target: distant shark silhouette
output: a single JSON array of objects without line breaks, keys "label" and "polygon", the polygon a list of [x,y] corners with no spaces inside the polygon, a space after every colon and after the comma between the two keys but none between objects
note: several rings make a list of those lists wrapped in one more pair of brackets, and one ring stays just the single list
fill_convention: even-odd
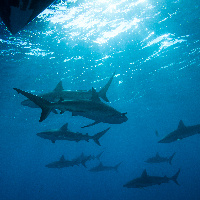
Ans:
[{"label": "distant shark silhouette", "polygon": [[167,163],[171,164],[171,162],[175,154],[175,153],[171,156],[169,158],[165,157],[161,157],[158,152],[156,155],[156,156],[150,158],[145,161],[145,162],[150,163],[156,163],[169,162]]},{"label": "distant shark silhouette", "polygon": [[59,168],[57,169],[68,167],[72,167],[76,165],[79,166],[81,163],[85,168],[86,166],[86,162],[92,160],[97,159],[101,156],[103,152],[102,152],[96,156],[89,155],[89,156],[84,155],[83,153],[79,156],[78,157],[71,160],[66,160],[64,157],[64,155],[62,155],[59,161],[57,161],[50,163],[45,166],[48,168]]},{"label": "distant shark silhouette", "polygon": [[[90,100],[92,97],[92,90],[86,91],[88,90],[78,90],[76,91],[64,90],[62,85],[62,81],[60,81],[57,85],[55,89],[51,92],[40,95],[37,95],[51,102],[56,102],[60,100],[61,97],[64,100]],[[106,95],[108,89],[115,75],[115,73],[113,73],[113,74],[105,86],[98,92],[97,91],[98,96],[104,100],[104,101],[109,102],[109,101]],[[27,106],[32,108],[36,108],[40,107],[38,106],[32,101],[28,99],[21,102],[22,105]]]},{"label": "distant shark silhouette", "polygon": [[86,162],[88,161],[97,159],[100,160],[100,158],[103,153],[102,151],[101,154],[100,152],[97,156],[91,155],[87,155],[89,156],[84,155],[84,153],[81,154],[81,155],[74,159],[74,161],[75,161],[82,164],[85,168],[86,166]]},{"label": "distant shark silhouette", "polygon": [[100,146],[99,139],[111,128],[107,128],[107,129],[96,134],[92,136],[90,136],[87,134],[83,135],[82,133],[78,133],[72,132],[68,129],[68,122],[59,129],[53,129],[46,131],[42,131],[44,132],[37,133],[38,136],[42,138],[51,140],[54,144],[56,140],[66,140],[80,142],[78,141],[84,140],[88,142],[89,142],[90,139],[94,140],[94,142]]},{"label": "distant shark silhouette", "polygon": [[77,165],[81,164],[79,163],[74,160],[75,161],[66,160],[64,157],[64,155],[62,155],[59,161],[57,161],[47,164],[46,167],[51,168],[59,168],[57,169],[68,167],[74,167],[72,166]]},{"label": "distant shark silhouette", "polygon": [[89,170],[90,172],[94,172],[107,171],[115,170],[118,171],[118,168],[122,162],[121,162],[114,166],[104,166],[102,163],[101,161],[99,165],[94,167]]},{"label": "distant shark silhouette", "polygon": [[16,33],[31,21],[44,10],[56,0],[1,0],[0,3],[0,16],[10,32],[13,34],[15,34]]},{"label": "distant shark silhouette", "polygon": [[189,137],[193,135],[198,134],[200,133],[200,124],[192,126],[185,126],[182,120],[180,120],[177,130],[174,131],[170,133],[158,142],[161,143],[170,143],[175,141],[180,140],[184,138]]},{"label": "distant shark silhouette", "polygon": [[24,91],[16,88],[13,89],[20,93],[28,98],[40,107],[42,110],[41,116],[39,122],[41,122],[47,118],[47,117],[50,113],[52,109],[57,109],[61,111],[61,114],[65,112],[66,111],[72,112],[73,117],[74,116],[82,116],[95,121],[95,122],[85,127],[91,126],[100,122],[112,124],[120,124],[128,120],[126,116],[127,113],[121,113],[115,109],[100,101],[100,100],[93,87],[92,90],[92,96],[91,100],[68,100],[64,101],[61,99],[57,102],[56,103],[52,103],[48,101],[43,98]]},{"label": "distant shark silhouette", "polygon": [[155,185],[159,185],[163,183],[167,183],[171,180],[175,182],[178,186],[180,184],[177,181],[178,176],[180,172],[180,168],[178,171],[175,175],[169,178],[166,176],[162,177],[156,176],[149,176],[146,171],[146,169],[145,169],[140,177],[132,180],[125,184],[123,187],[132,188],[142,188]]}]

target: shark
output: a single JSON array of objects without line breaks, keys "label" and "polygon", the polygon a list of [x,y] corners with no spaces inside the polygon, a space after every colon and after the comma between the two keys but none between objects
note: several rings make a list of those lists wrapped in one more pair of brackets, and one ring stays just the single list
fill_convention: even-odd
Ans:
[{"label": "shark", "polygon": [[97,159],[100,160],[100,158],[103,153],[102,151],[101,153],[100,153],[96,156],[92,155],[88,155],[88,156],[83,153],[81,155],[74,159],[74,162],[81,163],[85,168],[86,166],[86,162],[88,161]]},{"label": "shark", "polygon": [[95,159],[99,159],[103,152],[102,152],[96,156],[89,155],[89,156],[84,155],[83,153],[79,156],[78,157],[71,160],[66,160],[63,154],[58,161],[55,161],[50,163],[45,166],[48,168],[59,168],[57,169],[69,167],[78,166],[81,164],[85,167],[87,166],[85,165],[87,161],[93,160]]},{"label": "shark", "polygon": [[52,141],[52,143],[55,143],[56,140],[63,140],[74,141],[78,142],[82,140],[84,140],[88,142],[92,139],[97,145],[101,146],[99,140],[110,128],[110,127],[105,130],[98,133],[92,136],[88,135],[88,133],[84,134],[76,132],[73,132],[68,129],[68,123],[67,123],[64,125],[59,129],[53,129],[45,131],[38,133],[37,132],[37,136],[42,137],[40,138],[48,139]]},{"label": "shark", "polygon": [[61,99],[57,102],[50,102],[41,97],[38,96],[22,90],[21,89],[13,88],[14,90],[28,98],[40,107],[42,110],[41,116],[39,122],[41,122],[46,119],[49,114],[50,114],[51,110],[55,109],[60,110],[60,114],[62,114],[66,111],[72,112],[72,116],[79,116],[86,117],[86,118],[94,120],[94,123],[90,124],[84,127],[86,127],[91,126],[101,122],[111,124],[120,124],[127,121],[129,119],[126,117],[127,111],[126,113],[122,113],[118,111],[112,107],[102,102],[99,98],[94,88],[92,88],[92,96],[91,100],[65,100]]},{"label": "shark", "polygon": [[[62,81],[60,81],[52,92],[47,93],[39,95],[37,95],[51,102],[56,102],[60,100],[61,97],[64,100],[72,100],[91,99],[92,95],[92,90],[78,90],[74,91],[68,90],[64,90],[62,83]],[[113,73],[113,74],[105,86],[98,92],[97,93],[98,96],[104,100],[104,101],[109,102],[109,101],[106,95],[107,91],[110,86],[115,75],[115,73]],[[39,108],[39,106],[32,101],[28,99],[23,101],[20,103],[24,106],[27,106],[33,108]]]},{"label": "shark", "polygon": [[130,181],[123,185],[123,187],[130,188],[142,188],[155,185],[161,185],[163,183],[168,183],[169,181],[173,181],[178,185],[180,184],[177,181],[178,175],[179,177],[180,169],[178,170],[174,176],[170,177],[164,176],[165,177],[153,176],[148,175],[146,169],[145,169],[140,177],[134,179]]},{"label": "shark", "polygon": [[118,167],[120,166],[122,162],[121,162],[114,166],[105,166],[101,163],[103,162],[100,162],[99,165],[94,167],[89,170],[91,172],[96,172],[105,171],[109,171],[113,170],[118,171]]},{"label": "shark", "polygon": [[48,168],[59,168],[57,169],[68,167],[74,167],[72,166],[77,165],[80,164],[76,162],[71,160],[66,160],[64,156],[65,155],[62,155],[59,161],[57,161],[50,163],[45,166]]},{"label": "shark", "polygon": [[180,120],[178,127],[175,131],[172,132],[167,135],[162,139],[157,143],[169,143],[174,142],[178,140],[180,140],[184,138],[192,136],[196,134],[200,134],[200,124],[192,126],[185,126],[182,120]]},{"label": "shark", "polygon": [[173,155],[168,158],[166,157],[161,157],[158,152],[157,154],[156,152],[156,156],[150,158],[145,161],[145,162],[153,164],[153,163],[157,163],[168,162],[171,166],[172,162],[171,164],[173,158],[175,154],[174,152]]}]

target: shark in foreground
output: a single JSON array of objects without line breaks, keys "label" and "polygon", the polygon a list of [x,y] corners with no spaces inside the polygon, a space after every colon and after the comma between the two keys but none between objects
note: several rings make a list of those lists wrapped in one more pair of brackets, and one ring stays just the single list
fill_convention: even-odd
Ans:
[{"label": "shark in foreground", "polygon": [[154,164],[152,163],[157,163],[168,162],[171,166],[171,162],[175,154],[175,153],[171,156],[169,158],[165,157],[161,157],[158,152],[156,155],[156,156],[150,158],[145,161],[145,162],[150,163]]},{"label": "shark in foreground", "polygon": [[140,177],[132,180],[127,183],[124,185],[123,186],[123,187],[132,188],[142,188],[155,185],[159,185],[163,183],[167,183],[172,180],[173,181],[178,185],[180,184],[177,181],[178,176],[180,172],[180,168],[175,175],[169,178],[166,176],[162,177],[156,176],[149,176],[146,171],[146,169],[145,169]]},{"label": "shark in foreground", "polygon": [[120,124],[127,121],[128,119],[126,116],[127,113],[122,113],[102,102],[100,100],[93,87],[92,90],[92,96],[91,100],[67,100],[63,101],[61,98],[58,102],[52,103],[48,101],[43,98],[24,91],[16,88],[14,88],[14,90],[28,98],[40,107],[42,110],[41,116],[39,122],[41,122],[47,118],[47,117],[50,113],[52,109],[57,109],[61,111],[60,113],[62,114],[66,111],[72,112],[73,117],[74,116],[82,116],[95,121],[95,122],[85,127],[91,126],[100,122],[112,124]]},{"label": "shark in foreground", "polygon": [[[90,100],[92,96],[92,90],[78,90],[76,91],[64,90],[62,85],[62,81],[60,81],[57,85],[55,89],[51,92],[40,95],[37,95],[51,102],[58,102],[60,99],[61,98],[64,100],[81,100],[85,99],[86,100]],[[98,92],[97,91],[98,96],[104,100],[104,101],[109,102],[109,101],[106,95],[108,89],[115,75],[115,73],[113,73],[113,74],[105,86]],[[38,108],[39,106],[37,105],[32,101],[28,99],[23,101],[20,103],[24,106],[27,106],[33,108]]]},{"label": "shark in foreground", "polygon": [[92,136],[89,136],[88,133],[84,135],[85,134],[72,132],[68,129],[68,122],[59,129],[53,129],[45,131],[36,134],[42,138],[51,140],[54,144],[56,140],[66,140],[80,142],[78,141],[84,140],[88,142],[92,139],[94,142],[100,146],[101,146],[99,140],[110,128],[107,128],[107,129],[96,134]]},{"label": "shark in foreground", "polygon": [[122,162],[121,162],[114,166],[104,166],[102,163],[101,161],[99,165],[94,167],[89,170],[89,171],[93,172],[108,171],[114,170],[118,171],[118,168]]},{"label": "shark in foreground", "polygon": [[175,141],[180,140],[184,138],[189,137],[196,134],[200,134],[200,124],[192,126],[185,126],[182,120],[180,120],[178,127],[176,130],[170,133],[158,142],[161,143],[170,143]]},{"label": "shark in foreground", "polygon": [[72,167],[76,165],[79,166],[81,163],[85,168],[86,166],[86,162],[91,160],[98,159],[99,159],[103,152],[102,152],[96,156],[89,155],[89,156],[84,155],[83,153],[79,156],[78,157],[71,160],[66,160],[64,156],[65,155],[62,155],[59,161],[55,161],[46,165],[47,168],[59,168],[57,169],[68,167]]}]

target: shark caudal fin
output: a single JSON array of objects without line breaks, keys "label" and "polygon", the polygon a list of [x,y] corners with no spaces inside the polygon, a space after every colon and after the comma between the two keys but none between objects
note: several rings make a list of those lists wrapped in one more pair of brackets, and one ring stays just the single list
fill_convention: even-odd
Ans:
[{"label": "shark caudal fin", "polygon": [[101,146],[100,141],[99,143],[99,139],[110,129],[110,127],[105,130],[96,134],[93,136],[92,137],[92,138],[97,145]]},{"label": "shark caudal fin", "polygon": [[169,163],[171,166],[172,163],[171,162],[173,158],[176,153],[175,153],[170,157],[169,158]]},{"label": "shark caudal fin", "polygon": [[118,170],[118,169],[122,162],[121,162],[117,164],[114,168],[117,172]]},{"label": "shark caudal fin", "polygon": [[177,182],[178,175],[179,177],[180,170],[180,168],[175,175],[171,177],[171,181],[172,179],[177,185],[181,185]]},{"label": "shark caudal fin", "polygon": [[112,81],[115,75],[115,71],[113,74],[106,85],[98,92],[98,96],[102,98],[104,101],[109,102],[109,101],[106,95],[108,88],[109,88]]},{"label": "shark caudal fin", "polygon": [[15,90],[19,93],[23,95],[32,101],[42,109],[41,117],[40,118],[39,122],[41,122],[46,119],[49,114],[50,113],[52,108],[50,107],[51,103],[48,101],[44,99],[43,98],[36,95],[34,95],[28,92],[26,92],[22,90],[16,88],[12,88]]},{"label": "shark caudal fin", "polygon": [[100,158],[103,153],[103,151],[96,156],[93,157],[97,159],[100,160]]}]

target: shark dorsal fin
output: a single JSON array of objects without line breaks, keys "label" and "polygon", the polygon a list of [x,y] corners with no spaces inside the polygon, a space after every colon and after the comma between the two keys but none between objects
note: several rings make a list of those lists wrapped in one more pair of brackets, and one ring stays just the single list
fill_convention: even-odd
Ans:
[{"label": "shark dorsal fin", "polygon": [[60,92],[64,90],[62,85],[62,81],[60,81],[57,85],[54,90],[54,92]]},{"label": "shark dorsal fin", "polygon": [[157,158],[160,157],[158,152],[157,151],[156,156]]},{"label": "shark dorsal fin", "polygon": [[62,131],[66,131],[68,128],[68,123],[64,124],[60,129]]},{"label": "shark dorsal fin", "polygon": [[145,169],[142,174],[141,177],[143,178],[147,177],[147,173],[146,169]]},{"label": "shark dorsal fin", "polygon": [[94,88],[92,86],[92,95],[91,100],[94,101],[100,101],[98,94]]},{"label": "shark dorsal fin", "polygon": [[182,129],[186,127],[185,126],[182,120],[180,120],[178,127],[178,129]]},{"label": "shark dorsal fin", "polygon": [[60,159],[61,162],[65,161],[64,155],[62,155]]}]

